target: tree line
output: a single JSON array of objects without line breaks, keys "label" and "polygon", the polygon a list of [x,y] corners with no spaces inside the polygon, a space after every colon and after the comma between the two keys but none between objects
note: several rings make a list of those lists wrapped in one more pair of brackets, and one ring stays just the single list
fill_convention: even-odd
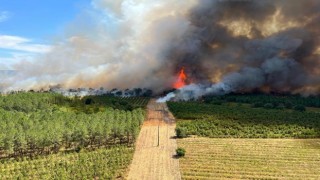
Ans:
[{"label": "tree line", "polygon": [[[97,105],[85,105],[85,98],[70,98],[54,93],[29,93],[20,93],[3,96],[0,96],[0,158],[44,155],[58,152],[62,150],[67,151],[79,151],[83,148],[95,149],[101,147],[108,147],[117,144],[124,144],[131,145],[134,143],[146,114],[145,110],[141,108],[133,108],[129,110],[115,109],[100,102],[97,110],[88,112],[84,110],[93,108]],[[138,99],[131,101],[125,101],[130,105],[137,101],[143,105],[146,105],[145,101],[142,102]],[[120,102],[125,100],[113,97],[110,101]],[[107,96],[102,98],[108,99]]]},{"label": "tree line", "polygon": [[277,94],[279,95],[263,94],[228,94],[230,95],[216,96],[208,96],[204,98],[205,103],[221,104],[225,102],[230,102],[243,103],[252,104],[252,107],[264,107],[268,109],[282,109],[286,108],[289,109],[302,110],[303,112],[304,108],[302,107],[320,107],[320,97],[318,96],[312,96],[304,97],[300,95],[285,95]]}]

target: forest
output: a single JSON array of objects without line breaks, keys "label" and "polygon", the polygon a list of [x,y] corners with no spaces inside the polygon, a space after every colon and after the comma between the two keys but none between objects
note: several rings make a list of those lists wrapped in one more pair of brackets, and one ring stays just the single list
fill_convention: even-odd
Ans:
[{"label": "forest", "polygon": [[145,112],[144,108],[148,102],[148,98],[123,98],[106,96],[74,97],[65,97],[61,95],[53,93],[35,93],[29,92],[23,93],[12,94],[0,97],[0,152],[1,158],[16,157],[21,157],[25,156],[32,157],[39,155],[46,155],[63,151],[79,151],[83,148],[92,149],[96,149],[102,147],[107,147],[119,144],[133,145],[141,125],[145,117]]},{"label": "forest", "polygon": [[134,151],[134,144],[139,133],[142,124],[146,116],[146,106],[149,101],[148,97],[117,97],[108,95],[86,96],[82,97],[78,96],[74,96],[70,97],[51,92],[16,92],[0,96],[0,179],[101,179],[113,179],[125,176],[126,170],[132,159]]}]

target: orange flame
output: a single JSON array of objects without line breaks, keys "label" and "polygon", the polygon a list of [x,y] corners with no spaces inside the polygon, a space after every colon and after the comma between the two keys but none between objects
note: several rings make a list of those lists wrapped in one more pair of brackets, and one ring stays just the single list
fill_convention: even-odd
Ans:
[{"label": "orange flame", "polygon": [[184,71],[184,69],[183,67],[180,71],[177,79],[176,82],[175,82],[173,87],[176,89],[179,89],[185,86],[186,85],[186,81],[187,77]]}]

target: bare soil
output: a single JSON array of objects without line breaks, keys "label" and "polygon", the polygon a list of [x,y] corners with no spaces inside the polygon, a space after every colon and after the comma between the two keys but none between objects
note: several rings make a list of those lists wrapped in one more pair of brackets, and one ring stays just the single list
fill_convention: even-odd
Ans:
[{"label": "bare soil", "polygon": [[179,168],[179,160],[175,158],[175,151],[177,147],[177,143],[175,137],[175,122],[174,118],[168,109],[165,103],[157,103],[154,99],[149,102],[148,107],[148,119],[144,123],[136,143],[136,148],[132,163],[130,167],[129,173],[127,179],[144,180],[142,179],[151,180],[162,180],[181,179]]}]

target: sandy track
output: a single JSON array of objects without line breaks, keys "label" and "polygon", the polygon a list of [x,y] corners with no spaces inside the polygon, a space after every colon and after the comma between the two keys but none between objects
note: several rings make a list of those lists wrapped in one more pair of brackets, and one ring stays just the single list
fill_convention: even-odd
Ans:
[{"label": "sandy track", "polygon": [[[136,145],[136,149],[127,179],[144,180],[142,179],[151,180],[162,180],[181,179],[179,168],[179,160],[174,158],[176,147],[177,149],[177,141],[173,138],[175,135],[175,124],[174,119],[172,115],[168,110],[166,104],[162,103],[157,103],[152,99],[148,105],[148,119],[145,121],[138,138]],[[158,137],[159,139],[159,147],[158,144]],[[157,135],[159,130],[159,136]]]}]

